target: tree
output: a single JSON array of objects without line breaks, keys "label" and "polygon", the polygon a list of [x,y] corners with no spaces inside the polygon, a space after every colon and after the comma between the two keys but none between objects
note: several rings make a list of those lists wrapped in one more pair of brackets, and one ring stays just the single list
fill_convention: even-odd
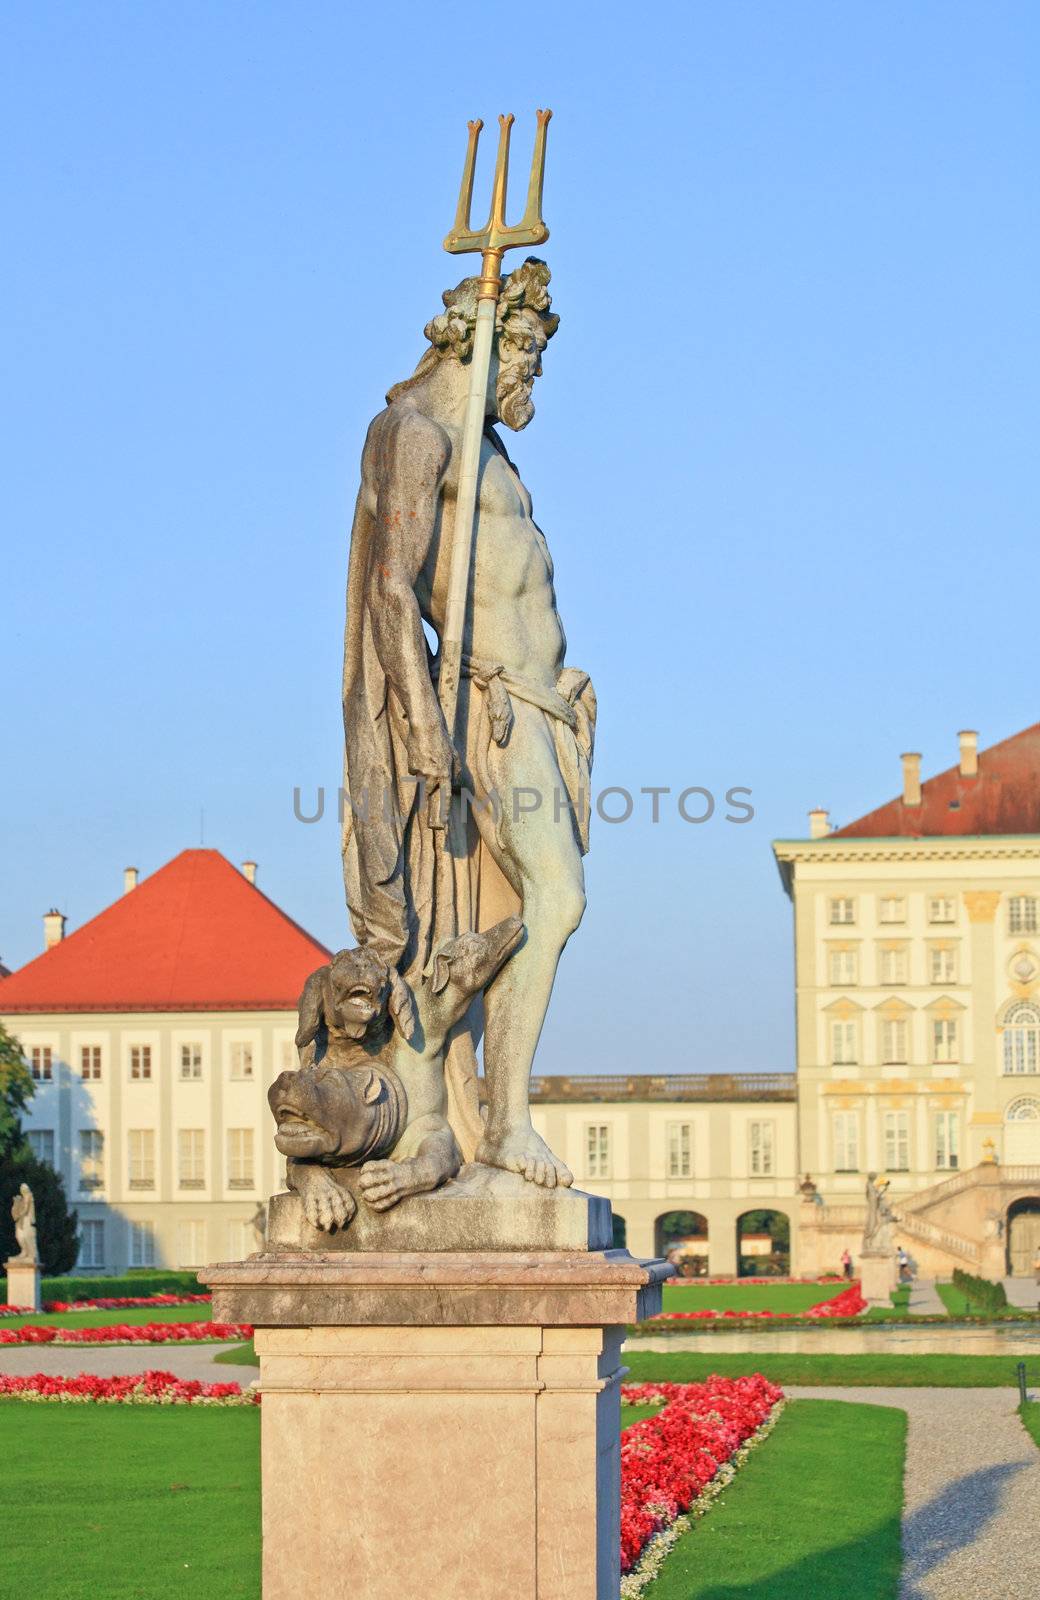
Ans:
[{"label": "tree", "polygon": [[34,1091],[33,1081],[19,1044],[0,1022],[0,1161],[25,1145],[20,1114],[26,1109]]},{"label": "tree", "polygon": [[0,1157],[0,1264],[17,1251],[11,1205],[21,1183],[26,1182],[32,1191],[35,1204],[38,1245],[43,1276],[54,1276],[68,1272],[75,1266],[79,1251],[78,1212],[69,1208],[62,1176],[49,1164],[36,1158],[26,1144],[9,1156]]},{"label": "tree", "polygon": [[34,1085],[19,1042],[0,1023],[0,1264],[17,1251],[10,1204],[23,1181],[33,1190],[41,1262],[45,1276],[68,1272],[75,1264],[79,1249],[78,1214],[68,1206],[63,1179],[53,1167],[34,1156],[24,1135],[21,1118],[33,1096]]}]

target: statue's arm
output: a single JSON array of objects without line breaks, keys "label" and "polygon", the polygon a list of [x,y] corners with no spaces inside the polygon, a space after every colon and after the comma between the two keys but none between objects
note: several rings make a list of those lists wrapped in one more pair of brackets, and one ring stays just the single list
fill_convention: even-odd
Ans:
[{"label": "statue's arm", "polygon": [[415,586],[427,558],[435,530],[442,479],[451,452],[444,430],[430,419],[411,413],[388,422],[378,465],[376,524],[368,573],[368,600],[374,643],[381,664],[407,716],[409,770],[432,781],[450,777],[453,764],[452,747],[429,672],[426,641]]}]

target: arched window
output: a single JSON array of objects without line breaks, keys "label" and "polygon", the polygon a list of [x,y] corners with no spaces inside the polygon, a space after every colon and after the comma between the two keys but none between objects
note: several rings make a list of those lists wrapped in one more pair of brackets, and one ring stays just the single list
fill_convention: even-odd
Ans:
[{"label": "arched window", "polygon": [[1011,1008],[1005,1019],[1004,1036],[1004,1074],[1011,1075],[1040,1073],[1040,1011],[1033,1005],[1022,1003]]},{"label": "arched window", "polygon": [[1005,1121],[1035,1121],[1040,1120],[1040,1101],[1032,1097],[1023,1096],[1010,1103],[1005,1112]]}]

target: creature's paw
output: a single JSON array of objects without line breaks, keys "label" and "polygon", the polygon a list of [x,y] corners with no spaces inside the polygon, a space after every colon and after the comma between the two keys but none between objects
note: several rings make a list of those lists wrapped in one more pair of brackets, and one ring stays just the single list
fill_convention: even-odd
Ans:
[{"label": "creature's paw", "polygon": [[385,1160],[369,1161],[362,1167],[359,1178],[359,1188],[367,1205],[379,1211],[389,1209],[413,1189],[408,1182],[407,1163]]},{"label": "creature's paw", "polygon": [[356,1203],[351,1195],[320,1168],[314,1168],[308,1178],[301,1193],[306,1219],[316,1228],[322,1231],[329,1232],[347,1225],[356,1212]]}]

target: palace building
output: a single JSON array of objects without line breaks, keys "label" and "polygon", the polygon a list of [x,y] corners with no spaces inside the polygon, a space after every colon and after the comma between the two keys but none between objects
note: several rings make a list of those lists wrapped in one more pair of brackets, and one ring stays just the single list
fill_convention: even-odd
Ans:
[{"label": "palace building", "polygon": [[[573,1169],[576,1183],[611,1198],[618,1234],[638,1256],[658,1254],[680,1235],[687,1255],[712,1274],[752,1268],[764,1225],[776,1244],[772,1263],[806,1275],[834,1267],[843,1248],[859,1253],[868,1174],[886,1175],[902,1242],[926,1274],[1029,1272],[1040,1237],[1040,724],[984,751],[963,732],[956,764],[923,782],[920,755],[904,755],[902,794],[850,824],[832,829],[826,811],[811,812],[809,838],[776,841],[774,854],[795,915],[796,1073],[535,1076],[531,1094],[534,1125]],[[260,1206],[281,1182],[265,1095],[272,1078],[295,1061],[296,1001],[306,976],[330,955],[258,890],[251,862],[240,871],[214,850],[187,850],[143,882],[128,868],[122,898],[67,938],[59,911],[46,914],[44,954],[0,981],[0,1017],[22,1044],[37,1084],[27,1126],[34,1149],[60,1169],[83,1224],[82,1267],[117,1271],[128,1265],[194,1265],[256,1249]]]}]

